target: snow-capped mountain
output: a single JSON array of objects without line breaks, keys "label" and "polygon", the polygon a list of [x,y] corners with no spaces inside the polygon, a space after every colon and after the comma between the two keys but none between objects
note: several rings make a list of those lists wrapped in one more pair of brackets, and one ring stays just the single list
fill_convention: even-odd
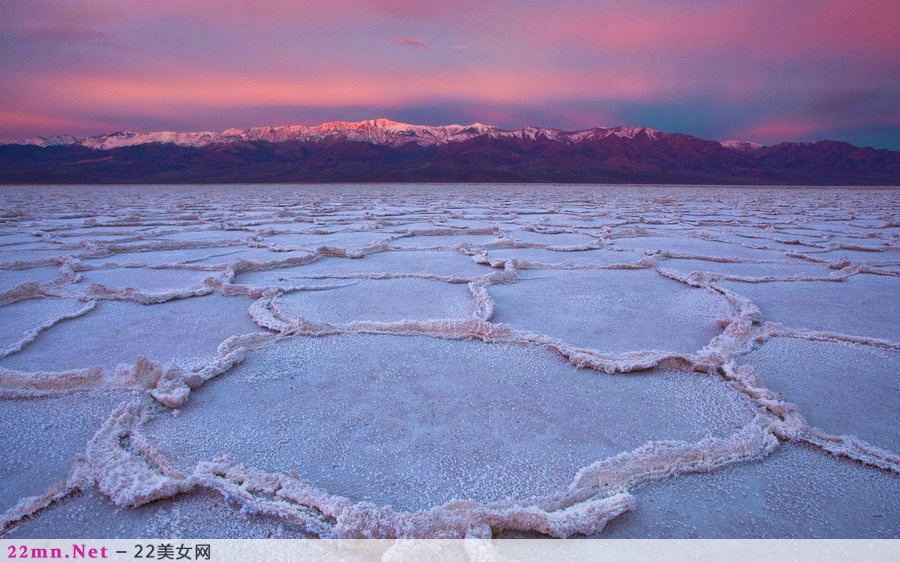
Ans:
[{"label": "snow-capped mountain", "polygon": [[900,152],[862,148],[839,142],[787,143],[769,146],[743,141],[710,141],[687,135],[667,133],[647,128],[625,126],[574,131],[535,127],[510,130],[482,124],[435,126],[414,125],[379,119],[355,122],[336,121],[312,127],[302,126],[258,127],[211,132],[123,132],[80,138],[64,135],[31,139],[22,143],[0,145],[0,183],[96,183],[405,182],[540,182],[858,185],[900,185]]},{"label": "snow-capped mountain", "polygon": [[476,123],[468,125],[427,126],[406,124],[382,119],[354,122],[336,121],[310,127],[301,125],[253,127],[245,130],[231,128],[221,132],[202,131],[198,132],[186,132],[166,131],[142,133],[125,131],[80,138],[69,135],[61,135],[50,137],[35,137],[16,144],[26,144],[40,146],[78,145],[93,149],[103,150],[152,143],[172,144],[189,147],[202,147],[214,144],[224,144],[250,141],[283,142],[291,141],[318,142],[334,138],[392,146],[398,146],[412,142],[422,146],[429,146],[464,140],[486,134],[501,133],[500,128]]},{"label": "snow-capped mountain", "polygon": [[[642,135],[651,141],[668,134],[644,127],[621,126],[610,128],[595,128],[570,132],[552,128],[528,127],[515,130],[504,130],[499,127],[481,124],[434,126],[406,124],[385,119],[376,119],[355,122],[337,121],[310,127],[301,125],[252,127],[244,130],[231,128],[221,132],[202,131],[198,132],[165,131],[142,133],[123,131],[81,138],[70,135],[31,138],[17,144],[43,146],[78,145],[97,150],[104,150],[152,143],[171,144],[186,147],[203,147],[215,144],[226,144],[251,141],[280,142],[294,141],[315,142],[337,139],[396,147],[411,143],[421,146],[432,146],[464,141],[481,136],[495,139],[550,140],[569,144],[612,137],[632,139]],[[757,149],[762,145],[745,141],[725,141],[721,146],[741,151]]]},{"label": "snow-capped mountain", "polygon": [[748,141],[736,140],[726,140],[721,143],[723,147],[724,147],[743,152],[752,152],[760,150],[763,146],[761,144]]}]

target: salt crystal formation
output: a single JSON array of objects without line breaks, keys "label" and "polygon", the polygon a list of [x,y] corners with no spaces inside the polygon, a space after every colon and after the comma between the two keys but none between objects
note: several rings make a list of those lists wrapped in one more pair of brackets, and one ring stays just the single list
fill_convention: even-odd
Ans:
[{"label": "salt crystal formation", "polygon": [[101,186],[0,187],[0,537],[571,537],[896,537],[900,522],[900,384],[900,227],[897,189],[556,186]]}]

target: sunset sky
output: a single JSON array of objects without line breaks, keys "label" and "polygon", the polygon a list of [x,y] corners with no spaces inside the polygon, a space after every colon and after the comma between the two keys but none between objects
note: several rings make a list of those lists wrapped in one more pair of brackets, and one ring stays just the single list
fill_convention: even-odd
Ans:
[{"label": "sunset sky", "polygon": [[258,125],[315,124],[325,121],[383,118],[428,125],[480,122],[511,128],[533,125],[575,130],[597,126],[640,125],[717,140],[742,139],[770,144],[785,141],[837,139],[865,146],[900,149],[900,0],[699,0],[563,1],[421,0],[241,1],[159,0],[0,0],[0,140],[64,133],[83,135],[122,130],[211,130]]}]

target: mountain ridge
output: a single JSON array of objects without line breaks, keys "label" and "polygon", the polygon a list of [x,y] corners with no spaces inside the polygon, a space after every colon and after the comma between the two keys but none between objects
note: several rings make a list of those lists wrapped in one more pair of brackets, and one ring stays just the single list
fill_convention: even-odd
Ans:
[{"label": "mountain ridge", "polygon": [[0,183],[189,183],[398,182],[679,183],[821,185],[900,185],[900,151],[857,147],[836,141],[763,145],[746,141],[712,141],[677,133],[666,133],[644,127],[624,126],[573,131],[536,127],[508,130],[485,124],[424,126],[378,119],[355,122],[337,121],[310,127],[299,125],[226,130],[220,133],[167,131],[148,133],[120,132],[81,138],[68,135],[34,138],[22,143],[0,144]]},{"label": "mountain ridge", "polygon": [[[292,141],[314,142],[332,137],[341,137],[351,141],[398,146],[412,142],[424,146],[438,145],[453,142],[459,142],[484,135],[494,138],[545,138],[567,143],[577,143],[593,137],[615,136],[630,138],[643,133],[652,138],[670,134],[646,127],[630,126],[600,127],[571,131],[556,128],[529,126],[518,129],[508,129],[476,122],[468,125],[455,124],[438,126],[416,125],[381,118],[361,121],[333,121],[314,126],[294,125],[272,126],[256,126],[245,129],[228,128],[221,132],[205,131],[161,131],[147,132],[121,131],[82,137],[67,134],[31,137],[22,141],[3,143],[30,145],[45,147],[52,146],[80,145],[89,148],[104,150],[142,144],[158,143],[197,147],[251,141],[281,142]],[[764,145],[747,141],[723,141],[720,145],[741,150],[757,149]]]}]

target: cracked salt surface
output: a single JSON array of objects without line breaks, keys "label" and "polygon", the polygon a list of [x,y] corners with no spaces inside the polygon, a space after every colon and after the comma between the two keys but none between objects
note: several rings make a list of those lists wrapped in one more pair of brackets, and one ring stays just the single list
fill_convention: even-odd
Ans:
[{"label": "cracked salt surface", "polygon": [[0,499],[0,535],[8,537],[450,537],[455,536],[892,537],[900,526],[900,473],[897,368],[898,196],[894,189],[812,189],[407,185],[403,186],[97,186],[0,188]]},{"label": "cracked salt surface", "polygon": [[187,289],[198,286],[202,286],[205,279],[214,275],[208,272],[173,269],[153,269],[141,267],[142,268],[117,268],[82,272],[81,289],[93,284],[98,284],[111,289],[123,289],[130,288],[153,294],[158,294],[179,289]]},{"label": "cracked salt surface", "polygon": [[72,315],[85,308],[85,303],[72,299],[31,299],[11,303],[3,307],[3,320],[0,325],[0,354],[4,355],[14,353],[14,349],[29,339],[32,334],[36,335],[38,329],[44,326],[50,326],[61,317]]},{"label": "cracked salt surface", "polygon": [[792,328],[832,332],[883,339],[893,342],[900,342],[900,277],[893,275],[853,275],[840,282],[811,281],[806,283],[776,282],[764,284],[753,284],[730,282],[721,282],[722,286],[735,291],[751,299],[760,309],[765,318]]},{"label": "cracked salt surface", "polygon": [[660,267],[672,269],[687,273],[695,271],[708,272],[718,275],[725,279],[736,279],[749,282],[785,279],[807,280],[815,278],[821,279],[838,277],[840,273],[822,264],[804,262],[797,260],[790,263],[779,262],[773,263],[713,262],[715,261],[691,259],[667,259],[658,263]]},{"label": "cracked salt surface", "polygon": [[895,474],[870,469],[852,462],[836,462],[806,447],[786,444],[763,461],[738,464],[731,468],[706,474],[690,474],[635,489],[635,495],[642,507],[613,521],[600,538],[897,538],[896,507],[900,499]]},{"label": "cracked salt surface", "polygon": [[109,373],[114,373],[118,364],[132,365],[140,355],[162,363],[177,362],[188,364],[207,361],[213,357],[219,344],[230,336],[259,330],[247,314],[249,299],[211,295],[149,305],[108,300],[99,303],[91,313],[57,324],[40,335],[34,342],[17,353],[0,360],[0,368],[28,371],[61,371],[98,366],[102,367]]},{"label": "cracked salt surface", "polygon": [[602,352],[619,353],[649,349],[690,353],[703,347],[718,334],[717,319],[732,315],[732,309],[724,298],[709,289],[695,288],[662,277],[649,269],[623,271],[606,269],[602,270],[550,270],[522,272],[517,283],[489,287],[489,293],[495,302],[495,320],[523,330],[542,333],[580,347],[594,349]]},{"label": "cracked salt surface", "polygon": [[546,265],[557,266],[568,264],[575,264],[580,266],[598,264],[631,264],[639,260],[642,256],[639,252],[629,251],[615,251],[602,249],[579,251],[554,251],[542,248],[500,248],[488,250],[488,256],[493,260],[502,260],[517,259],[516,267],[521,269],[536,268],[542,268]]},{"label": "cracked salt surface", "polygon": [[48,283],[53,281],[60,276],[59,269],[55,267],[36,267],[27,269],[0,270],[0,293],[10,290],[24,282],[33,281],[40,283]]},{"label": "cracked salt surface", "polygon": [[594,460],[634,449],[649,440],[670,439],[697,441],[711,435],[728,436],[752,420],[752,410],[737,393],[705,375],[665,371],[631,375],[605,376],[578,370],[547,350],[507,344],[485,344],[416,337],[346,335],[315,339],[289,339],[255,352],[226,377],[207,384],[177,418],[166,416],[153,420],[145,429],[152,447],[183,471],[199,461],[224,455],[269,472],[295,469],[319,487],[348,497],[414,510],[439,505],[456,498],[488,502],[539,495],[546,490],[564,489],[579,469]]},{"label": "cracked salt surface", "polygon": [[77,538],[145,539],[149,538],[178,539],[189,537],[224,539],[304,538],[311,536],[294,524],[275,520],[243,511],[218,493],[199,491],[195,493],[157,501],[134,508],[120,508],[109,502],[107,498],[95,490],[88,490],[67,501],[56,503],[44,511],[39,518],[28,519],[10,531],[4,538],[13,539],[43,538],[47,536],[47,528],[52,528],[54,538]]},{"label": "cracked salt surface", "polygon": [[396,248],[408,248],[412,249],[431,248],[451,249],[460,245],[483,246],[489,246],[493,244],[502,243],[506,238],[496,234],[449,234],[447,235],[413,235],[395,239],[389,242],[390,246]]},{"label": "cracked salt surface", "polygon": [[[335,257],[325,254],[309,264],[294,269],[298,277],[313,278],[329,277],[344,278],[365,278],[375,276],[412,276],[466,280],[480,277],[491,272],[488,268],[476,264],[467,256],[459,252],[446,250],[427,251],[423,250],[398,250],[396,251],[380,251],[366,255],[366,259],[348,259],[341,257]],[[246,283],[245,276],[239,275],[235,283]]]},{"label": "cracked salt surface", "polygon": [[849,433],[875,445],[894,451],[900,450],[900,407],[900,350],[843,342],[825,342],[794,338],[774,338],[759,349],[739,359],[743,363],[753,365],[768,388],[782,393],[803,412],[810,424],[834,434]]},{"label": "cracked salt surface", "polygon": [[0,478],[4,484],[0,489],[0,510],[7,511],[21,499],[28,496],[40,496],[55,484],[67,479],[77,456],[83,454],[85,445],[107,418],[109,411],[128,397],[128,391],[95,391],[88,393],[77,393],[28,399],[0,399],[0,450],[4,451],[0,465]]},{"label": "cracked salt surface", "polygon": [[345,323],[361,320],[381,322],[392,322],[406,319],[425,320],[436,318],[463,318],[475,315],[476,307],[468,286],[460,284],[443,284],[437,287],[438,281],[409,278],[373,280],[366,279],[354,280],[326,291],[298,291],[277,297],[275,304],[280,312],[291,318],[304,318],[309,320],[333,323]]},{"label": "cracked salt surface", "polygon": [[509,236],[518,242],[533,244],[537,244],[545,247],[558,247],[562,248],[571,247],[589,247],[597,244],[598,238],[586,234],[578,233],[547,233],[538,231],[520,230],[514,230],[509,232]]},{"label": "cracked salt surface", "polygon": [[618,238],[613,241],[613,247],[622,249],[641,250],[648,252],[660,251],[671,257],[692,257],[701,256],[714,259],[736,259],[748,261],[757,260],[785,260],[784,254],[776,251],[752,248],[736,244],[687,236],[683,237],[655,236],[653,237],[640,237]]}]

